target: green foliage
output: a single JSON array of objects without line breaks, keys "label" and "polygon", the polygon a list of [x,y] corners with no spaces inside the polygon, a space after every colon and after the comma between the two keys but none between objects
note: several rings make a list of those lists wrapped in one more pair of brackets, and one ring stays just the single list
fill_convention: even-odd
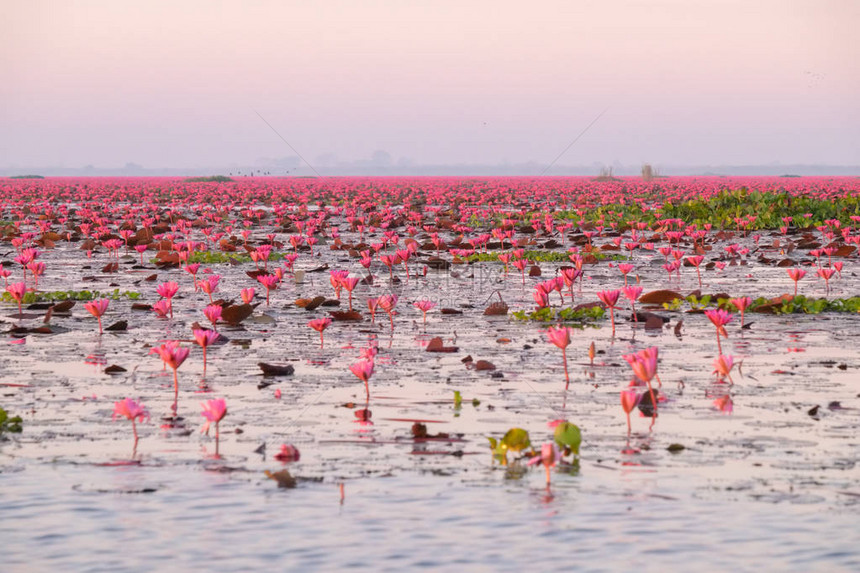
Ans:
[{"label": "green foliage", "polygon": [[574,454],[578,456],[580,447],[582,441],[582,437],[580,428],[574,424],[565,421],[558,424],[555,429],[554,434],[554,440],[560,447],[567,448]]},{"label": "green foliage", "polygon": [[215,176],[204,176],[187,178],[185,181],[194,183],[203,182],[215,182],[219,183],[228,182],[232,182],[235,180],[226,176],[219,175]]},{"label": "green foliage", "polygon": [[[570,252],[564,251],[536,250],[529,250],[524,253],[524,258],[534,263],[546,262],[571,263],[569,256]],[[498,253],[476,253],[464,259],[469,262],[499,262]],[[624,255],[613,253],[596,252],[586,253],[592,255],[598,260],[627,261],[628,257]]]},{"label": "green foliage", "polygon": [[19,416],[9,417],[8,413],[0,406],[0,437],[4,433],[22,433],[22,418]]},{"label": "green foliage", "polygon": [[[795,225],[803,227],[822,224],[825,219],[838,219],[845,223],[850,223],[850,215],[860,214],[860,197],[841,197],[838,201],[805,196],[793,196],[786,193],[750,191],[743,189],[731,191],[725,191],[706,199],[696,199],[676,204],[669,201],[663,204],[661,211],[664,218],[679,218],[690,224],[702,225],[709,223],[722,228],[736,228],[734,219],[755,216],[756,220],[748,227],[749,230],[766,229],[776,229],[784,225],[782,217],[792,217]],[[807,219],[802,216],[807,213],[811,213],[812,217]]]},{"label": "green foliage", "polygon": [[10,179],[44,179],[45,177],[40,175],[32,174],[29,174],[25,175],[19,175],[11,176]]},{"label": "green foliage", "polygon": [[531,446],[530,438],[528,433],[526,430],[519,428],[513,428],[507,431],[501,440],[500,443],[505,449],[517,452],[523,451]]},{"label": "green foliage", "polygon": [[457,408],[457,409],[461,407],[462,403],[462,397],[460,391],[454,391],[454,407]]},{"label": "green foliage", "polygon": [[[72,290],[66,291],[26,292],[22,301],[25,305],[40,302],[57,302],[69,300],[80,301],[88,301],[105,298],[113,300],[139,300],[141,293],[132,291],[122,291],[116,289],[107,292],[83,290],[79,291]],[[0,300],[7,303],[12,303],[16,302],[9,293],[4,291],[0,296]]]},{"label": "green foliage", "polygon": [[598,306],[578,309],[570,308],[559,309],[548,307],[533,311],[517,311],[510,314],[516,319],[550,323],[580,323],[572,325],[582,327],[587,323],[593,322],[604,318],[605,314],[605,309]]},{"label": "green foliage", "polygon": [[[248,263],[253,262],[247,253],[241,252],[201,251],[196,251],[189,256],[188,263],[211,264],[217,264],[228,263],[232,260],[241,263]],[[282,253],[272,252],[269,258],[269,262],[276,262],[282,260],[284,256]]]},{"label": "green foliage", "polygon": [[[803,295],[798,295],[789,300],[779,301],[765,297],[755,298],[745,313],[755,313],[757,309],[766,310],[776,314],[818,314],[824,312],[847,313],[860,313],[860,296],[830,299],[824,298],[809,298]],[[711,295],[706,295],[699,299],[691,295],[685,299],[690,305],[693,310],[703,310],[709,307],[719,307],[736,312],[739,310],[726,298],[712,299]],[[662,303],[665,309],[671,311],[679,311],[684,303],[681,299],[676,299],[671,303]]]}]

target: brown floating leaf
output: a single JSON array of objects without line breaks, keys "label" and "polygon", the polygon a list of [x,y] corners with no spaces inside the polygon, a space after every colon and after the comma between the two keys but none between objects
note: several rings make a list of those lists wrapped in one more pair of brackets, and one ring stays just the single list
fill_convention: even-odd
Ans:
[{"label": "brown floating leaf", "polygon": [[430,257],[425,263],[429,268],[434,269],[440,269],[444,270],[450,268],[450,262],[444,259],[436,257]]},{"label": "brown floating leaf", "polygon": [[362,321],[363,317],[361,313],[357,311],[353,310],[354,311],[329,311],[330,314],[335,321]]},{"label": "brown floating leaf", "polygon": [[683,324],[683,320],[679,320],[676,324],[674,328],[674,333],[679,339],[681,336],[681,331]]},{"label": "brown floating leaf", "polygon": [[158,279],[158,275],[156,274],[151,274],[144,279],[144,281],[149,282],[153,282],[157,280]]},{"label": "brown floating leaf", "polygon": [[247,304],[243,304],[241,305],[233,305],[222,308],[222,319],[226,322],[232,325],[237,325],[250,316],[253,312],[254,306]]},{"label": "brown floating leaf", "polygon": [[464,313],[460,310],[449,308],[442,308],[440,312],[441,314],[446,315],[460,315]]},{"label": "brown floating leaf", "polygon": [[104,328],[107,331],[126,331],[128,327],[127,320],[120,320]]},{"label": "brown floating leaf", "polygon": [[326,299],[322,296],[318,296],[311,299],[297,299],[295,303],[297,307],[304,308],[309,311],[313,310],[319,307]]},{"label": "brown floating leaf", "polygon": [[534,265],[530,267],[528,275],[531,277],[537,277],[541,276],[541,270],[539,266],[538,265]]},{"label": "brown floating leaf", "polygon": [[337,299],[326,299],[321,305],[321,306],[326,307],[333,307],[340,306],[341,302]]},{"label": "brown floating leaf", "polygon": [[841,257],[847,257],[854,253],[856,247],[849,245],[845,245],[838,247],[832,256]]},{"label": "brown floating leaf", "polygon": [[281,470],[273,473],[265,469],[264,473],[268,478],[277,482],[277,486],[281,488],[295,488],[297,484],[296,478],[292,477],[288,470]]},{"label": "brown floating leaf", "polygon": [[779,261],[776,266],[779,267],[790,267],[796,265],[795,261],[789,258],[787,258]]},{"label": "brown floating leaf", "polygon": [[412,426],[411,430],[414,438],[426,438],[428,435],[427,427],[424,423],[415,422]]},{"label": "brown floating leaf", "polygon": [[131,309],[137,311],[148,311],[152,310],[152,306],[151,304],[143,303],[134,303],[131,305]]},{"label": "brown floating leaf", "polygon": [[425,351],[429,352],[433,352],[450,353],[456,352],[460,349],[457,347],[445,347],[441,337],[435,337],[429,341]]},{"label": "brown floating leaf", "polygon": [[128,371],[125,368],[118,365],[112,365],[105,368],[104,372],[107,374],[116,374]]},{"label": "brown floating leaf", "polygon": [[682,295],[674,291],[666,290],[656,290],[644,294],[639,298],[639,302],[643,304],[657,304],[670,303],[677,299],[683,299]]},{"label": "brown floating leaf", "polygon": [[503,302],[494,302],[488,306],[485,310],[483,314],[486,316],[507,315],[509,308],[507,304]]},{"label": "brown floating leaf", "polygon": [[664,322],[663,318],[657,315],[649,313],[647,317],[644,325],[646,330],[656,329],[657,330],[661,330],[663,326]]},{"label": "brown floating leaf", "polygon": [[157,253],[156,256],[157,261],[164,264],[179,264],[180,260],[177,252],[162,250]]},{"label": "brown floating leaf", "polygon": [[255,269],[257,270],[246,271],[247,276],[248,276],[252,279],[257,280],[257,277],[268,274],[266,270],[260,269]]},{"label": "brown floating leaf", "polygon": [[291,365],[275,365],[262,362],[259,362],[258,365],[262,371],[264,376],[288,376],[294,374],[294,367]]},{"label": "brown floating leaf", "polygon": [[478,360],[474,367],[476,371],[489,371],[497,369],[494,364],[488,361],[484,360]]},{"label": "brown floating leaf", "polygon": [[117,272],[118,268],[118,264],[116,263],[109,263],[102,268],[102,272],[105,273],[113,273]]},{"label": "brown floating leaf", "polygon": [[54,313],[68,313],[76,305],[75,301],[69,300],[56,303],[52,308]]}]

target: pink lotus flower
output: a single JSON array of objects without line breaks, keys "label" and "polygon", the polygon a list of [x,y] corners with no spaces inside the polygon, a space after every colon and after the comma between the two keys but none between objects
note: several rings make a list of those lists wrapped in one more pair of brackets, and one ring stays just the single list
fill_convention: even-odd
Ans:
[{"label": "pink lotus flower", "polygon": [[162,298],[168,301],[170,317],[173,318],[172,299],[178,292],[179,286],[176,282],[164,282],[156,288],[157,292]]},{"label": "pink lotus flower", "polygon": [[369,380],[374,371],[374,361],[371,359],[366,359],[355,363],[349,367],[350,371],[360,380],[365,383],[367,398],[369,401]]},{"label": "pink lotus flower", "polygon": [[634,390],[625,390],[620,393],[620,399],[622,407],[626,414],[628,431],[628,437],[631,432],[631,427],[630,414],[638,404],[641,396]]},{"label": "pink lotus flower", "polygon": [[753,301],[751,297],[741,297],[737,298],[734,298],[729,301],[732,304],[738,309],[741,315],[741,327],[745,326],[744,325],[744,320],[745,310],[751,305]]},{"label": "pink lotus flower", "polygon": [[227,411],[226,401],[223,399],[211,399],[204,403],[201,403],[202,409],[203,407],[202,414],[209,422],[219,423],[226,415]]},{"label": "pink lotus flower", "polygon": [[725,326],[733,320],[733,315],[727,311],[720,309],[714,310],[706,310],[704,313],[709,320],[715,325],[717,333],[718,350],[721,355],[722,351],[720,340],[720,336],[727,338],[728,336]]},{"label": "pink lotus flower", "polygon": [[201,413],[207,421],[203,428],[208,434],[209,425],[214,422],[216,426],[216,444],[215,457],[219,456],[220,431],[219,427],[220,421],[227,415],[227,407],[224,399],[213,399],[200,404],[203,409]]},{"label": "pink lotus flower", "polygon": [[687,262],[688,262],[696,268],[699,286],[700,290],[702,287],[702,283],[700,271],[700,265],[704,260],[704,256],[698,255],[692,256],[686,258]]},{"label": "pink lotus flower", "polygon": [[206,306],[203,310],[203,313],[213,326],[213,330],[216,326],[218,321],[221,319],[223,310],[220,305],[211,304]]},{"label": "pink lotus flower", "polygon": [[530,466],[542,463],[546,471],[546,482],[548,488],[551,482],[551,468],[561,462],[562,456],[560,449],[555,442],[547,442],[542,445],[540,454],[533,456],[526,464]]},{"label": "pink lotus flower", "polygon": [[567,390],[569,386],[569,375],[566,354],[566,349],[571,341],[571,329],[567,327],[562,327],[552,328],[552,327],[548,329],[547,334],[549,341],[558,347],[562,350],[564,368],[566,383],[565,389]]},{"label": "pink lotus flower", "polygon": [[112,417],[113,421],[119,416],[124,416],[132,422],[134,439],[136,447],[138,440],[138,435],[136,429],[136,421],[144,422],[150,420],[150,415],[143,405],[130,398],[125,399],[114,403],[114,411]]},{"label": "pink lotus flower", "polygon": [[209,296],[210,303],[214,302],[213,299],[212,294],[217,291],[220,280],[220,275],[214,275],[214,274],[199,282],[200,289]]},{"label": "pink lotus flower", "polygon": [[274,455],[274,459],[283,463],[299,461],[300,457],[299,449],[292,445],[282,444],[279,452]]},{"label": "pink lotus flower", "polygon": [[255,289],[251,287],[249,288],[245,288],[240,291],[241,298],[244,304],[249,304],[252,302],[255,295]]},{"label": "pink lotus flower", "polygon": [[320,333],[320,339],[321,343],[320,348],[323,348],[324,342],[323,336],[323,332],[331,323],[333,319],[325,317],[327,318],[322,318],[314,319],[308,322],[308,326]]},{"label": "pink lotus flower", "polygon": [[601,302],[610,309],[612,330],[612,335],[614,338],[615,332],[614,310],[618,301],[621,291],[619,290],[606,290],[597,292],[597,295]]},{"label": "pink lotus flower", "polygon": [[180,347],[178,341],[168,341],[160,346],[152,349],[150,353],[158,354],[165,364],[173,369],[174,377],[174,387],[175,391],[174,408],[175,411],[178,401],[178,369],[187,358],[190,352],[188,348]]},{"label": "pink lotus flower", "polygon": [[377,306],[383,309],[389,316],[392,331],[394,327],[393,321],[394,309],[398,301],[398,296],[391,294],[387,294],[389,295],[384,295],[378,298],[377,302]]},{"label": "pink lotus flower", "polygon": [[207,362],[207,350],[208,346],[216,342],[221,336],[214,330],[198,329],[194,329],[193,333],[196,343],[202,348],[203,354],[203,375],[206,376]]},{"label": "pink lotus flower", "polygon": [[833,276],[837,272],[832,268],[819,268],[817,271],[817,275],[825,280],[826,286],[826,294],[829,294],[830,289],[829,288],[829,280],[831,280]]},{"label": "pink lotus flower", "polygon": [[360,279],[356,277],[350,277],[346,276],[348,277],[343,278],[341,282],[342,287],[348,291],[348,303],[350,312],[353,310],[352,305],[352,297],[353,291],[359,283]]},{"label": "pink lotus flower", "polygon": [[419,310],[423,313],[423,323],[426,324],[426,316],[427,312],[435,307],[437,303],[427,300],[421,300],[413,303],[413,306]]},{"label": "pink lotus flower", "polygon": [[18,304],[18,314],[21,315],[22,313],[22,303],[24,296],[27,291],[26,283],[22,282],[14,283],[6,287],[6,290]]},{"label": "pink lotus flower", "polygon": [[102,322],[101,318],[106,311],[109,305],[109,299],[102,299],[89,302],[84,305],[86,310],[95,317],[97,318],[99,326],[99,334],[101,335],[103,331],[102,328]]},{"label": "pink lotus flower", "polygon": [[165,299],[163,299],[158,301],[152,305],[152,310],[157,313],[159,318],[166,318],[171,310],[171,304]]},{"label": "pink lotus flower", "polygon": [[790,278],[794,281],[795,285],[794,295],[797,296],[798,286],[798,281],[804,277],[807,271],[797,268],[788,268],[787,272]]},{"label": "pink lotus flower", "polygon": [[274,275],[270,275],[258,275],[257,280],[265,287],[266,291],[266,303],[268,307],[269,305],[270,290],[276,290],[278,283],[278,278]]}]

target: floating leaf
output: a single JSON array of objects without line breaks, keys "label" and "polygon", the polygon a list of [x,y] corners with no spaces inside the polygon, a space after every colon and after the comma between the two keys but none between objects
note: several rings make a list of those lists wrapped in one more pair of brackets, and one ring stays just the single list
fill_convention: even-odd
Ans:
[{"label": "floating leaf", "polygon": [[639,298],[639,302],[643,304],[657,304],[670,303],[677,299],[685,299],[682,295],[674,291],[666,290],[658,290],[656,291],[652,291],[644,294]]},{"label": "floating leaf", "polygon": [[555,442],[561,447],[569,448],[575,455],[579,455],[580,445],[582,441],[581,430],[574,424],[565,421],[560,423],[555,427],[554,436]]},{"label": "floating leaf", "polygon": [[354,310],[352,311],[328,311],[334,321],[363,321],[363,315],[359,312]]},{"label": "floating leaf", "polygon": [[518,452],[530,447],[531,444],[528,432],[526,430],[519,428],[512,428],[504,435],[501,441],[501,445],[507,449]]},{"label": "floating leaf", "polygon": [[455,346],[447,347],[445,346],[441,337],[435,337],[429,341],[425,351],[429,352],[452,353],[457,352],[459,348]]},{"label": "floating leaf", "polygon": [[253,314],[254,306],[247,304],[243,304],[241,305],[233,305],[222,308],[222,319],[229,324],[233,325],[237,325]]},{"label": "floating leaf", "polygon": [[262,371],[264,376],[288,376],[294,374],[294,367],[291,365],[277,365],[259,362],[258,365]]},{"label": "floating leaf", "polygon": [[503,302],[494,302],[485,309],[483,314],[486,316],[507,315],[509,308],[507,304]]},{"label": "floating leaf", "polygon": [[267,470],[263,473],[269,478],[277,482],[277,486],[281,488],[295,488],[297,484],[296,479],[292,476],[288,470],[281,470],[273,473]]}]

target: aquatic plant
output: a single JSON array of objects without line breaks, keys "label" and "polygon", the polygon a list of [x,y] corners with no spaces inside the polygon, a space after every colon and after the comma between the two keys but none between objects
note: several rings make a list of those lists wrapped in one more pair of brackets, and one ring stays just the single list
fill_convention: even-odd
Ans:
[{"label": "aquatic plant", "polygon": [[323,332],[332,322],[331,318],[325,317],[327,318],[319,318],[311,320],[307,323],[310,328],[319,332],[320,340],[320,348],[323,348],[324,344]]},{"label": "aquatic plant", "polygon": [[712,322],[716,329],[718,348],[718,353],[723,354],[720,341],[720,336],[728,338],[728,334],[725,328],[725,326],[733,320],[733,315],[727,311],[720,309],[714,310],[706,310],[704,313],[707,318]]},{"label": "aquatic plant", "polygon": [[428,300],[421,300],[413,303],[413,306],[422,312],[423,318],[422,323],[426,325],[426,318],[427,312],[436,306],[436,303]]},{"label": "aquatic plant", "polygon": [[614,308],[615,310],[621,291],[619,290],[604,290],[598,292],[597,295],[601,302],[608,307],[610,311],[612,331],[612,335],[614,338],[615,331]]},{"label": "aquatic plant", "polygon": [[375,365],[373,359],[365,359],[351,365],[349,368],[352,373],[361,381],[365,384],[367,400],[369,400],[370,396],[369,391],[369,380],[373,374]]},{"label": "aquatic plant", "polygon": [[165,365],[171,367],[174,376],[174,399],[173,410],[176,411],[178,402],[178,369],[187,358],[191,350],[180,346],[178,341],[169,341],[153,349],[149,352],[156,354],[161,358]]},{"label": "aquatic plant", "polygon": [[124,417],[132,422],[134,441],[135,449],[139,439],[136,427],[137,420],[143,423],[150,419],[149,413],[142,404],[130,398],[126,398],[121,401],[115,402],[112,418],[114,420],[119,416]]},{"label": "aquatic plant", "polygon": [[109,299],[101,299],[94,301],[88,302],[84,305],[86,310],[95,317],[97,318],[99,327],[99,333],[101,336],[103,332],[102,325],[102,317],[105,313],[109,305]]},{"label": "aquatic plant", "polygon": [[203,375],[206,376],[207,364],[207,348],[218,340],[220,336],[216,331],[204,329],[193,329],[193,335],[196,343],[201,347],[203,355]]},{"label": "aquatic plant", "polygon": [[571,329],[567,327],[560,327],[554,328],[549,328],[547,334],[549,341],[556,346],[561,349],[563,361],[566,383],[565,389],[567,389],[569,385],[569,376],[567,363],[566,350],[571,341]]},{"label": "aquatic plant", "polygon": [[7,411],[0,406],[0,439],[2,439],[4,433],[21,433],[23,428],[23,419],[19,416],[14,416],[10,417]]},{"label": "aquatic plant", "polygon": [[227,415],[227,408],[225,399],[211,399],[201,404],[202,410],[201,414],[207,421],[204,426],[204,430],[207,434],[211,423],[215,423],[216,431],[216,443],[215,456],[219,457],[220,429],[220,421]]}]

